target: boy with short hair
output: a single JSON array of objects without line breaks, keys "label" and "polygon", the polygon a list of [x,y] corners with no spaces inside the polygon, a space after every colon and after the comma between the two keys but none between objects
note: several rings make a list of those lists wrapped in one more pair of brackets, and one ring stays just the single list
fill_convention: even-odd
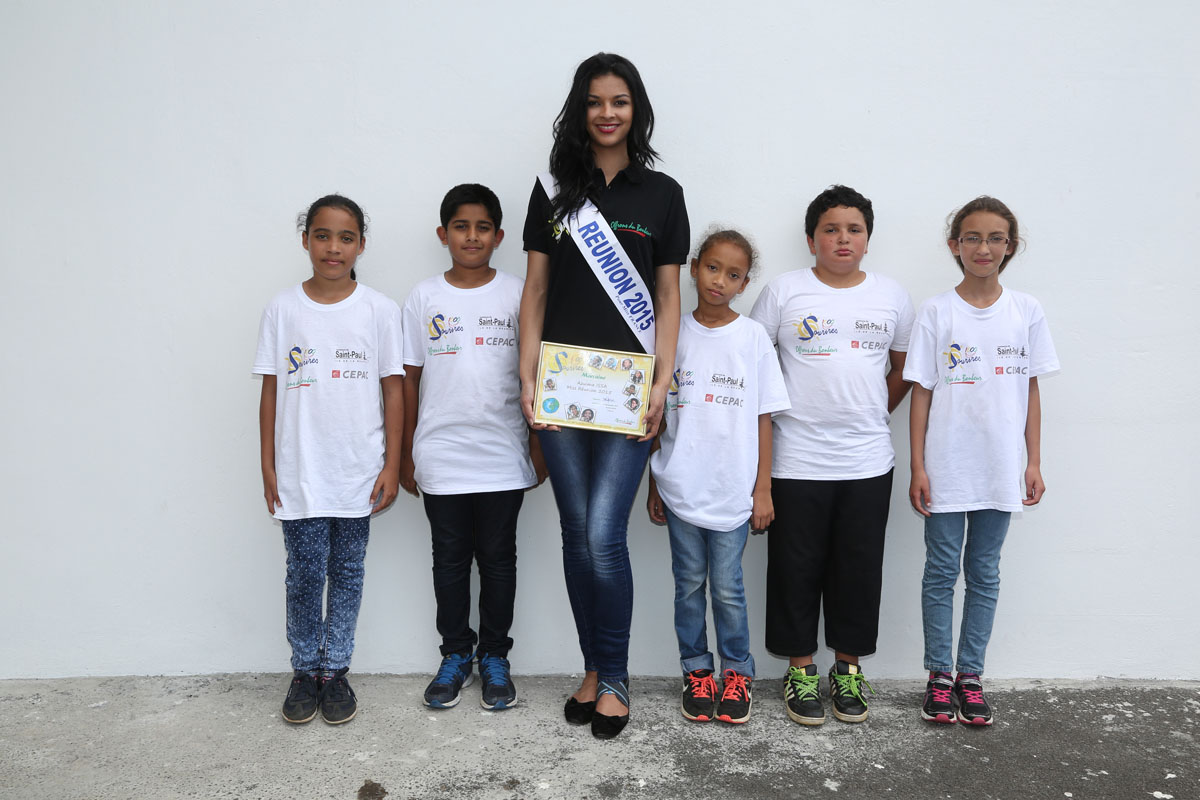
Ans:
[{"label": "boy with short hair", "polygon": [[[537,485],[545,467],[535,468],[530,452],[531,436],[520,408],[517,317],[524,280],[490,267],[490,256],[503,239],[501,203],[492,191],[476,183],[452,187],[442,202],[437,234],[451,256],[451,268],[414,286],[403,308],[405,421],[402,444],[401,486],[416,497],[422,492],[433,542],[433,579],[437,608],[437,628],[442,637],[440,669],[425,691],[423,703],[435,709],[457,706],[462,688],[473,681],[472,661],[477,657],[482,681],[481,706],[492,711],[510,708],[518,702],[508,660],[516,583],[516,523],[525,490]],[[479,635],[470,627],[470,573],[473,559],[479,565]]]},{"label": "boy with short hair", "polygon": [[824,602],[826,645],[836,652],[829,682],[834,716],[845,722],[863,722],[868,714],[863,688],[870,689],[859,667],[859,658],[876,651],[884,542],[895,459],[888,424],[890,415],[910,388],[901,377],[915,314],[908,294],[896,281],[860,269],[874,222],[872,202],[851,188],[833,185],[812,201],[805,216],[806,236],[816,266],[779,275],[763,290],[750,315],[764,326],[777,349],[792,407],[773,416],[772,496],[776,514],[768,539],[766,648],[789,659],[784,702],[789,717],[802,725],[821,725],[825,719],[814,658],[821,607]]}]

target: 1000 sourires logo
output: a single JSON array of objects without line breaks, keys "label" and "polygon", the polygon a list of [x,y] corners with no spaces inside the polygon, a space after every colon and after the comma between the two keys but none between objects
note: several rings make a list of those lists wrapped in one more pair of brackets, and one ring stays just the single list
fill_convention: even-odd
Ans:
[{"label": "1000 sourires logo", "polygon": [[820,337],[837,335],[839,331],[833,318],[820,318],[816,315],[807,315],[796,324],[797,338],[800,342],[795,349],[798,355],[803,357],[812,356],[828,356],[839,351],[837,347],[830,346],[824,346],[819,343]]},{"label": "1000 sourires logo", "polygon": [[950,344],[947,351],[942,352],[947,369],[947,373],[943,380],[946,385],[970,385],[983,380],[978,366],[971,366],[983,362],[976,346],[964,345],[955,342]]},{"label": "1000 sourires logo", "polygon": [[297,345],[289,349],[286,359],[286,371],[285,390],[311,386],[317,382],[316,375],[309,374],[320,362],[315,348],[307,348]]},{"label": "1000 sourires logo", "polygon": [[462,349],[461,345],[449,343],[448,338],[451,334],[464,331],[460,317],[447,315],[440,313],[434,313],[428,319],[427,324],[428,338],[430,342],[439,342],[439,344],[426,347],[428,356],[447,355],[453,355]]}]

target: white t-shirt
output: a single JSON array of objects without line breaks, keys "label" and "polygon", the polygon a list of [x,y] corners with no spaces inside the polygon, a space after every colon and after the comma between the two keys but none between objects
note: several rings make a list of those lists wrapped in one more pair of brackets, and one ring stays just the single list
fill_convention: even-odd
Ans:
[{"label": "white t-shirt", "polygon": [[832,288],[821,282],[810,268],[786,273],[771,281],[759,296],[750,315],[764,326],[776,348],[792,404],[790,410],[774,415],[773,476],[782,479],[847,480],[881,476],[895,465],[889,428],[888,395],[885,378],[889,368],[889,351],[906,352],[915,313],[907,292],[893,279],[867,272],[862,283],[850,288]]},{"label": "white t-shirt", "polygon": [[440,274],[422,281],[412,291],[404,306],[404,364],[421,367],[419,412],[413,442],[415,477],[420,490],[437,495],[501,491],[527,488],[537,483],[528,450],[528,428],[520,406],[518,339],[518,313],[524,280],[498,270],[492,280],[483,286],[467,289],[454,287]]},{"label": "white t-shirt", "polygon": [[1060,368],[1042,308],[1035,298],[1006,288],[998,300],[985,310],[968,305],[953,289],[923,303],[914,329],[903,378],[933,391],[925,442],[925,469],[929,480],[933,513],[993,509],[1020,513],[1024,494],[1024,434],[1027,416],[1030,377],[1052,375]]},{"label": "white t-shirt", "polygon": [[716,531],[731,531],[746,522],[752,511],[752,495],[758,468],[758,416],[789,408],[788,395],[774,350],[762,326],[744,316],[713,330],[697,323],[690,313],[682,317],[676,352],[675,369],[664,410],[665,430],[660,440],[660,449],[653,453],[649,462],[662,499],[675,515],[698,527]]},{"label": "white t-shirt", "polygon": [[286,520],[319,517],[361,517],[371,514],[370,492],[384,464],[385,441],[380,379],[394,375],[403,375],[400,308],[390,298],[359,283],[349,297],[335,304],[320,304],[310,299],[299,284],[279,293],[263,311],[253,373],[277,376],[275,436],[275,464],[281,508],[273,516]]}]

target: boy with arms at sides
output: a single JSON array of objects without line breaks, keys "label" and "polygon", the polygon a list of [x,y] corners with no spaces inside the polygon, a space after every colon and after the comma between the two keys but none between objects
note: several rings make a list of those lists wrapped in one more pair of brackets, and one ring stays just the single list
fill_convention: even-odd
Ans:
[{"label": "boy with arms at sides", "polygon": [[845,722],[864,722],[868,714],[864,688],[870,689],[859,667],[859,658],[876,651],[884,543],[894,464],[888,418],[910,388],[901,378],[915,313],[907,292],[894,280],[860,269],[874,221],[871,201],[849,187],[832,186],[809,205],[805,221],[807,242],[816,266],[779,275],[762,292],[751,313],[776,345],[792,407],[773,416],[772,496],[776,515],[768,539],[766,646],[772,652],[790,659],[785,684],[785,706],[790,719],[806,726],[825,722],[816,664],[818,621],[824,603],[826,644],[836,655],[828,677],[834,716]]},{"label": "boy with arms at sides", "polygon": [[[517,320],[523,280],[490,267],[491,254],[503,239],[501,203],[493,192],[480,184],[462,184],[450,190],[441,204],[438,236],[451,255],[451,268],[414,286],[403,308],[406,401],[400,483],[407,492],[422,497],[432,533],[433,577],[442,659],[438,672],[425,691],[424,703],[433,709],[457,706],[461,689],[474,681],[473,661],[477,659],[482,683],[480,706],[491,711],[510,708],[518,702],[508,662],[516,583],[516,523],[525,490],[537,485],[545,474],[535,439],[531,437],[520,407]],[[479,565],[479,634],[470,627],[472,561]]]}]

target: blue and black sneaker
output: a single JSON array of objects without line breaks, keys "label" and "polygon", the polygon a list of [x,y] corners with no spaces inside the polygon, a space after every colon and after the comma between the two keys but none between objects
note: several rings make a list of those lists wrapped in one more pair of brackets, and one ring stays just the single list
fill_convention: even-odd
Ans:
[{"label": "blue and black sneaker", "polygon": [[471,684],[474,678],[472,667],[473,654],[469,652],[464,654],[451,654],[444,656],[436,676],[427,687],[424,694],[424,705],[433,708],[451,708],[459,704],[461,688]]},{"label": "blue and black sneaker", "polygon": [[509,661],[504,657],[480,653],[478,658],[482,687],[480,705],[486,710],[503,710],[517,705],[517,693],[511,677]]}]

